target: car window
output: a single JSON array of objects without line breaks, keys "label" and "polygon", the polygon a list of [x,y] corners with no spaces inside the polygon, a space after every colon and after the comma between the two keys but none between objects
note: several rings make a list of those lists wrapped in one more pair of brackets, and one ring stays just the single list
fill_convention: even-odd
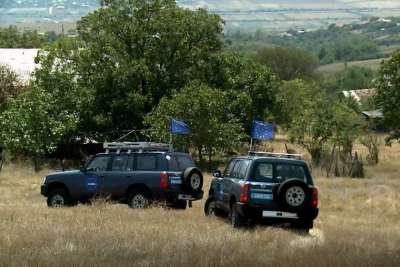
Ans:
[{"label": "car window", "polygon": [[168,167],[170,171],[179,171],[178,163],[176,157],[168,155],[167,154],[166,158],[168,162]]},{"label": "car window", "polygon": [[239,177],[239,173],[242,161],[240,160],[238,160],[234,167],[232,172],[230,176],[230,177],[234,178],[238,178]]},{"label": "car window", "polygon": [[231,160],[228,164],[228,165],[225,170],[224,173],[224,177],[230,177],[232,174],[235,164],[236,164],[237,160]]},{"label": "car window", "polygon": [[262,163],[257,163],[255,170],[254,180],[258,182],[273,182],[273,164],[271,163],[264,163],[260,162]]},{"label": "car window", "polygon": [[[241,179],[245,179],[247,171],[250,161],[246,160],[242,160],[238,165],[237,171],[236,174],[234,169],[234,178]],[[235,167],[236,169],[236,166]]]},{"label": "car window", "polygon": [[128,155],[116,155],[114,157],[111,169],[113,171],[126,171],[130,170],[127,165],[128,159]]},{"label": "car window", "polygon": [[136,170],[145,170],[149,171],[158,170],[158,155],[156,154],[137,154],[136,159]]},{"label": "car window", "polygon": [[301,180],[306,181],[305,171],[303,166],[286,164],[277,164],[276,167],[276,178],[280,181],[284,181],[288,179],[291,179],[296,178]]},{"label": "car window", "polygon": [[133,171],[134,169],[134,157],[133,155],[129,155],[126,169],[128,171]]},{"label": "car window", "polygon": [[97,172],[102,171],[107,171],[109,159],[110,159],[110,156],[106,155],[102,156],[98,156],[93,159],[88,165],[87,168],[88,170],[92,170]]},{"label": "car window", "polygon": [[194,167],[195,165],[193,161],[190,157],[186,156],[178,156],[176,157],[178,165],[178,166],[180,170],[184,170],[189,167]]}]

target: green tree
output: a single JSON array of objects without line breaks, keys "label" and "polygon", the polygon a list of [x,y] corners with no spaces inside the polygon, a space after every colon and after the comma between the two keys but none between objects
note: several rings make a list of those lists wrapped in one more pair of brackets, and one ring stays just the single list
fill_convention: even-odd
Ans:
[{"label": "green tree", "polygon": [[230,104],[232,112],[242,123],[248,131],[254,118],[273,120],[276,116],[276,97],[278,90],[280,81],[271,70],[271,69],[256,62],[250,58],[236,53],[221,53],[216,55],[211,59],[211,63],[207,73],[203,80],[208,83],[211,87],[218,88],[226,92],[230,100]]},{"label": "green tree", "polygon": [[231,112],[228,108],[230,99],[226,93],[216,89],[213,89],[204,84],[196,83],[192,83],[180,92],[175,94],[172,98],[164,97],[159,104],[146,118],[146,122],[151,128],[151,133],[153,137],[161,141],[165,142],[169,140],[169,123],[172,118],[183,120],[188,124],[191,130],[189,136],[181,138],[176,137],[175,141],[182,141],[191,146],[197,149],[200,161],[203,161],[203,149],[207,152],[209,163],[211,163],[213,153],[216,151],[225,151],[232,148],[239,143],[243,136],[243,130],[240,122]]},{"label": "green tree", "polygon": [[[89,97],[89,105],[85,108],[79,129],[94,132],[116,132],[123,130],[142,127],[143,116],[150,111],[164,95],[170,96],[174,90],[178,91],[198,76],[207,66],[212,54],[221,51],[222,20],[219,16],[210,14],[204,10],[191,11],[187,9],[179,8],[173,0],[157,0],[153,1],[139,0],[115,0],[106,2],[107,8],[99,9],[83,18],[77,24],[79,45],[70,52],[51,48],[43,53],[44,57],[38,62],[47,61],[45,70],[38,80],[47,91],[53,91],[53,85],[59,81],[60,75],[53,77],[54,65],[60,66],[59,61],[67,62],[73,75],[72,82],[78,85]],[[64,84],[71,82],[65,80]]]},{"label": "green tree", "polygon": [[313,94],[317,94],[318,90],[315,84],[311,82],[307,82],[300,79],[295,80],[282,82],[282,83],[277,94],[277,102],[276,106],[277,122],[282,126],[287,129],[291,126],[292,122],[298,113],[302,112],[302,110],[308,106]]},{"label": "green tree", "polygon": [[40,34],[36,31],[26,30],[20,30],[15,26],[10,26],[6,28],[0,28],[0,48],[40,48],[54,41],[59,37],[53,33]]},{"label": "green tree", "polygon": [[23,87],[18,79],[17,74],[10,69],[9,67],[2,65],[0,65],[0,111],[3,109],[8,100],[17,95],[22,91]]},{"label": "green tree", "polygon": [[257,52],[254,59],[269,67],[283,80],[292,80],[298,78],[308,78],[313,77],[315,71],[318,66],[318,62],[314,55],[310,53],[305,50],[295,48],[279,47],[273,48],[265,48]]},{"label": "green tree", "polygon": [[379,76],[377,82],[377,88],[376,103],[378,107],[382,109],[384,116],[384,124],[392,131],[390,136],[388,137],[388,141],[400,138],[400,107],[398,104],[400,100],[400,50],[396,51],[390,59],[382,63],[379,72]]},{"label": "green tree", "polygon": [[280,91],[278,105],[281,107],[282,113],[281,123],[287,126],[290,140],[303,146],[310,154],[314,164],[319,165],[324,148],[329,144],[339,149],[346,154],[351,155],[354,142],[361,132],[362,122],[351,102],[346,100],[332,99],[319,87],[314,83],[305,82],[300,80],[295,80],[283,84]]},{"label": "green tree", "polygon": [[57,105],[52,96],[39,88],[35,88],[22,94],[18,97],[11,100],[4,112],[0,114],[0,136],[2,145],[6,148],[12,151],[24,151],[33,156],[35,165],[35,170],[39,170],[39,158],[49,152],[53,151],[60,142],[67,132],[75,128],[77,121],[77,115],[66,111],[60,111],[53,108]]},{"label": "green tree", "polygon": [[[319,164],[324,146],[327,144],[332,136],[332,123],[334,119],[334,114],[332,104],[322,90],[313,84],[308,84],[298,80],[290,84],[284,85],[283,89],[282,104],[284,105],[283,109],[288,119],[287,120],[290,126],[288,132],[290,140],[303,146],[310,154],[314,164]],[[294,106],[291,106],[292,102]]]}]

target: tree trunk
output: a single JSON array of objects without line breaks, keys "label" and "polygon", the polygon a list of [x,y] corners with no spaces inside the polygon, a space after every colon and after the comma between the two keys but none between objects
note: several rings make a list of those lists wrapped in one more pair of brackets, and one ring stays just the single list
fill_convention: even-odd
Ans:
[{"label": "tree trunk", "polygon": [[197,147],[198,151],[198,155],[200,163],[203,163],[202,146],[199,146]]},{"label": "tree trunk", "polygon": [[39,172],[41,170],[41,166],[40,157],[38,154],[35,154],[33,158],[34,167],[34,171],[37,172]]},{"label": "tree trunk", "polygon": [[0,149],[1,150],[0,153],[0,172],[1,172],[5,162],[5,154],[3,149]]},{"label": "tree trunk", "polygon": [[208,168],[211,173],[212,170],[212,148],[209,148],[208,151]]}]

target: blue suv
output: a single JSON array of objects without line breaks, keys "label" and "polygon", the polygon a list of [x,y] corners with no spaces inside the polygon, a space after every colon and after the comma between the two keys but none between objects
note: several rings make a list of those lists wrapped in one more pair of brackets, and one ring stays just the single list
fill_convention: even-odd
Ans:
[{"label": "blue suv", "polygon": [[313,220],[318,216],[318,190],[314,185],[312,177],[306,162],[301,159],[299,155],[271,153],[251,153],[247,156],[237,157],[231,159],[223,173],[219,170],[215,171],[205,206],[205,215],[221,215],[228,214],[232,225],[236,227],[259,222],[268,223],[289,223],[295,228],[308,232],[313,226]]},{"label": "blue suv", "polygon": [[106,153],[98,154],[90,159],[81,170],[52,173],[45,177],[40,193],[47,198],[48,207],[71,206],[81,202],[86,202],[92,198],[99,196],[104,196],[119,202],[126,203],[133,208],[145,208],[153,202],[165,202],[169,206],[185,210],[188,202],[202,199],[203,174],[196,166],[189,154],[172,151],[167,144],[160,144],[140,142],[136,143],[113,143],[105,144]]}]

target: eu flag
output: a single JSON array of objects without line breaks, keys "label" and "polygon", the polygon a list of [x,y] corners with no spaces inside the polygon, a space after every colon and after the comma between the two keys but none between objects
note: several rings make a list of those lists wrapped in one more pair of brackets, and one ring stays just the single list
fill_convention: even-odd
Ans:
[{"label": "eu flag", "polygon": [[188,125],[184,122],[173,119],[171,121],[171,133],[174,134],[182,135],[186,135],[190,133],[190,129]]},{"label": "eu flag", "polygon": [[251,132],[251,136],[253,139],[262,140],[270,140],[274,139],[274,128],[273,124],[268,123],[254,120],[253,123]]}]

